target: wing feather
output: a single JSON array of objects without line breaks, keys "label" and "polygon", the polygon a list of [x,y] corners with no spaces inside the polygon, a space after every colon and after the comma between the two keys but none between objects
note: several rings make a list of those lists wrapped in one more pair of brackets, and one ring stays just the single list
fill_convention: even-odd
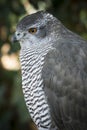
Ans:
[{"label": "wing feather", "polygon": [[87,130],[87,43],[81,39],[79,43],[79,39],[77,37],[76,41],[78,42],[74,43],[70,38],[70,42],[64,42],[68,40],[60,40],[61,42],[58,41],[54,46],[54,49],[52,50],[46,55],[44,64],[42,72],[42,76],[44,84],[44,90],[46,94],[50,108],[51,114],[53,119],[60,130]]}]

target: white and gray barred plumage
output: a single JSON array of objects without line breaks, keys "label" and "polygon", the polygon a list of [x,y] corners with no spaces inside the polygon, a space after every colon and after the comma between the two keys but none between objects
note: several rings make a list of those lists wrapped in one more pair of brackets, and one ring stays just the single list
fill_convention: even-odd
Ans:
[{"label": "white and gray barred plumage", "polygon": [[[26,103],[27,106],[31,115],[32,119],[34,119],[34,121],[38,126],[39,127],[47,127],[51,125],[51,119],[49,111],[49,107],[47,103],[47,102],[43,89],[43,81],[41,77],[42,65],[43,67],[44,61],[44,55],[46,55],[46,53],[47,53],[49,49],[52,49],[48,46],[47,46],[43,48],[43,50],[40,48],[37,49],[37,51],[32,48],[27,49],[27,51],[26,50],[26,49],[22,51],[21,50],[20,57],[22,69],[22,82],[23,80],[22,85],[23,91]],[[39,52],[39,56],[38,54]],[[26,62],[27,60],[27,64]],[[28,51],[28,54],[27,52]]]},{"label": "white and gray barred plumage", "polygon": [[67,29],[59,20],[52,15],[44,11],[39,11],[39,12],[26,16],[18,23],[16,31],[13,40],[16,41],[16,40],[20,42],[21,49],[20,52],[20,58],[22,74],[22,85],[25,101],[28,109],[32,118],[36,124],[39,130],[87,130],[87,42],[81,38],[81,37]]}]

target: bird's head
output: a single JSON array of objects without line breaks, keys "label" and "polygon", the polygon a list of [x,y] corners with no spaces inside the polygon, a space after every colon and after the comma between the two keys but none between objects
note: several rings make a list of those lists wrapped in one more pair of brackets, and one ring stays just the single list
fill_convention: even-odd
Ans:
[{"label": "bird's head", "polygon": [[48,43],[50,44],[54,38],[55,41],[55,39],[54,35],[56,35],[57,27],[59,23],[60,25],[60,22],[52,15],[44,11],[39,11],[39,12],[29,15],[25,16],[22,20],[20,20],[17,26],[16,31],[12,39],[14,40],[12,41],[19,41],[20,44],[22,48],[32,46],[38,46],[42,44]]}]

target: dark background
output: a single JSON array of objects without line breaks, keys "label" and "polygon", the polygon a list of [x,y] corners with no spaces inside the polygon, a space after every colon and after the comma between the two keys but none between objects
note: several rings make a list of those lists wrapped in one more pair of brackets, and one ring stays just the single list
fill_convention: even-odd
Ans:
[{"label": "dark background", "polygon": [[36,10],[46,9],[49,12],[60,19],[64,25],[68,27],[68,28],[82,36],[83,38],[87,39],[87,0],[29,0],[31,1],[25,0],[0,0],[0,130],[31,130],[35,129],[32,122],[31,122],[29,114],[25,104],[22,92],[21,83],[21,75],[20,66],[18,58],[20,46],[17,44],[13,46],[11,43],[11,37],[13,33],[15,30],[16,25],[19,19],[24,15],[28,13],[31,13]]}]

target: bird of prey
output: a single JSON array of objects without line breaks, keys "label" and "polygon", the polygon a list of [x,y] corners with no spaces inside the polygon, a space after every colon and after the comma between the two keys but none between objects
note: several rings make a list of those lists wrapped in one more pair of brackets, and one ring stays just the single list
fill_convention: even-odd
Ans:
[{"label": "bird of prey", "polygon": [[13,41],[19,41],[20,43],[21,48],[20,53],[20,58],[22,74],[22,85],[25,101],[28,109],[30,113],[31,117],[36,124],[39,130],[87,130],[87,42],[84,40],[79,36],[68,29],[56,18],[51,14],[47,12],[43,11],[40,11],[33,14],[25,16],[17,25],[17,28],[15,33],[13,37]]}]

